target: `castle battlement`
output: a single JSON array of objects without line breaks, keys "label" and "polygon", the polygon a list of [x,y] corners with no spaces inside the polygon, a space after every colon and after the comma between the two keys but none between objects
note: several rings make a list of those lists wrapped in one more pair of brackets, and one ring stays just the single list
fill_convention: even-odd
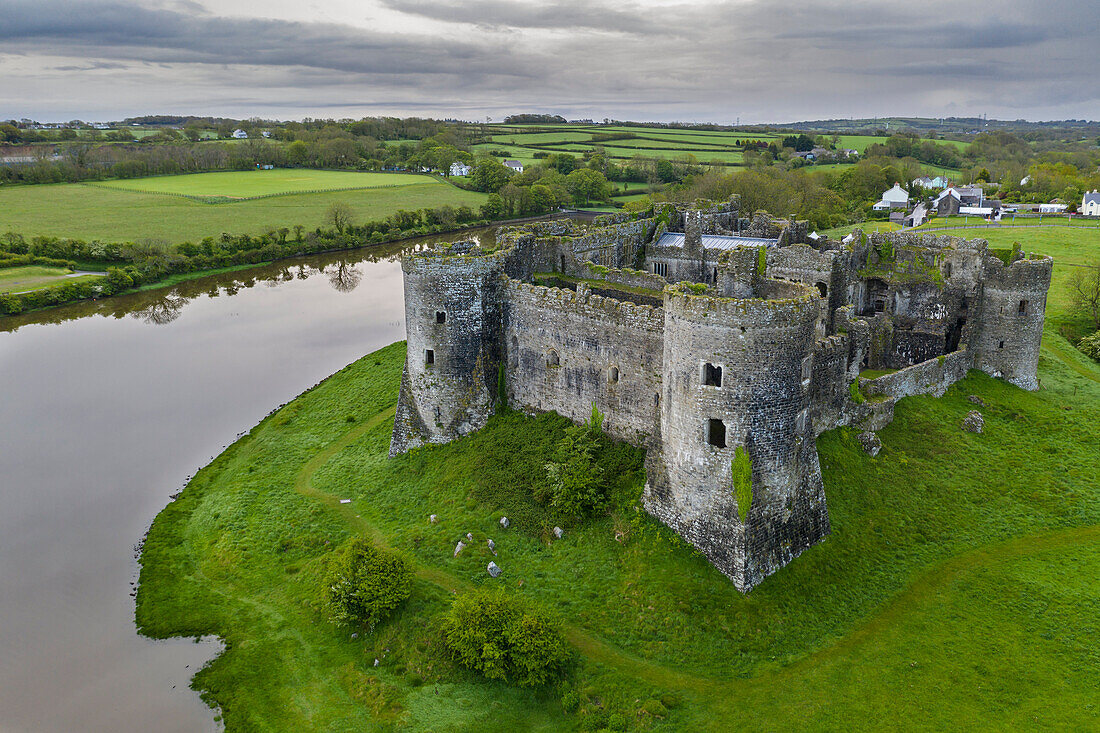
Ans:
[{"label": "castle battlement", "polygon": [[[552,411],[582,423],[595,407],[605,415],[604,428],[613,437],[647,447],[647,482],[642,499],[644,508],[695,546],[744,592],[829,534],[829,519],[815,443],[816,434],[845,424],[877,429],[891,420],[893,400],[911,393],[940,394],[974,367],[1031,390],[1037,387],[1038,351],[1052,260],[1012,252],[1008,265],[982,241],[916,233],[852,234],[843,241],[808,241],[806,222],[789,222],[760,212],[742,217],[737,197],[727,202],[663,203],[645,212],[607,215],[588,225],[562,220],[502,228],[494,251],[466,242],[403,257],[408,347],[390,455],[421,445],[451,441],[483,426],[495,409],[501,377],[509,405],[529,413]],[[874,381],[859,378],[867,368],[898,370]],[[859,385],[883,402],[853,401]]]}]

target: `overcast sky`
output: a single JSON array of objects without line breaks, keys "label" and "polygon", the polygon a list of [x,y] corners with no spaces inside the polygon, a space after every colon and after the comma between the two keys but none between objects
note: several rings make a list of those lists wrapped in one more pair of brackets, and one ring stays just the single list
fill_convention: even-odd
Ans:
[{"label": "overcast sky", "polygon": [[109,120],[140,114],[203,114],[237,117],[354,117],[387,114],[481,119],[530,110],[579,118],[744,123],[893,115],[1100,119],[1100,45],[1097,0],[994,0],[978,3],[938,0],[904,3],[855,0],[720,0],[713,2],[668,0],[129,0],[0,0],[0,118]]}]

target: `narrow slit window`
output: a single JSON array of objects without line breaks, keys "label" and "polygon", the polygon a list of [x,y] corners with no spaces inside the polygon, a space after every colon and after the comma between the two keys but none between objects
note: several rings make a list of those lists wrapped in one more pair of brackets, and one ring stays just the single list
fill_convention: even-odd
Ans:
[{"label": "narrow slit window", "polygon": [[608,372],[608,382],[613,385],[619,381],[619,371],[617,367],[611,366]]},{"label": "narrow slit window", "polygon": [[723,421],[719,419],[709,419],[707,423],[707,442],[711,445],[720,448],[726,448],[726,427]]},{"label": "narrow slit window", "polygon": [[1018,315],[1026,315],[1027,311],[1028,301],[1026,300],[1020,300],[1018,308]]},{"label": "narrow slit window", "polygon": [[1005,342],[1003,340],[999,342],[999,349],[1003,349],[1004,348],[1004,344]]},{"label": "narrow slit window", "polygon": [[709,386],[718,387],[722,387],[722,366],[708,363],[705,363],[703,371],[704,385]]},{"label": "narrow slit window", "polygon": [[945,278],[950,278],[952,273],[952,262],[947,262],[944,266],[944,274]]},{"label": "narrow slit window", "polygon": [[446,323],[447,314],[443,311],[436,311],[436,324],[442,324]]},{"label": "narrow slit window", "polygon": [[434,365],[435,361],[435,357],[434,350],[428,348],[425,352],[425,365]]}]

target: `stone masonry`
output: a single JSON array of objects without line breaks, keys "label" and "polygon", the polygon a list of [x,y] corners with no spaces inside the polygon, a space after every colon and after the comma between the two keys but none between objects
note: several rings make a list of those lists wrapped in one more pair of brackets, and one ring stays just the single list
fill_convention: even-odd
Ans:
[{"label": "stone masonry", "polygon": [[[760,211],[744,217],[736,197],[725,203],[659,204],[647,212],[603,217],[588,227],[568,220],[502,228],[495,251],[465,241],[403,257],[408,346],[390,452],[393,456],[424,444],[449,442],[483,426],[495,408],[501,381],[510,404],[529,413],[553,411],[580,423],[598,407],[609,435],[647,448],[644,508],[695,546],[742,591],[747,591],[829,534],[829,518],[815,441],[819,433],[846,424],[877,431],[891,420],[896,399],[920,393],[939,395],[974,367],[1026,389],[1037,389],[1038,352],[1052,265],[1051,258],[990,250],[984,241],[901,233],[808,241],[806,223],[778,220]],[[751,471],[750,486],[735,490],[738,460]],[[891,370],[876,379],[860,378],[863,369]]]}]

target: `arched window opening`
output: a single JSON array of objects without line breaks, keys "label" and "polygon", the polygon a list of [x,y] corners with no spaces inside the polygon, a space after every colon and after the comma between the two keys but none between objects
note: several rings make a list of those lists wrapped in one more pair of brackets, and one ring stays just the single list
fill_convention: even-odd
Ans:
[{"label": "arched window opening", "polygon": [[555,367],[560,366],[560,361],[558,353],[554,350],[550,350],[547,355],[547,367]]},{"label": "arched window opening", "polygon": [[608,384],[616,384],[619,380],[619,369],[615,366],[611,366],[608,371]]},{"label": "arched window opening", "polygon": [[727,448],[726,437],[726,427],[723,421],[719,419],[709,419],[707,423],[707,442],[711,445],[720,448]]}]

